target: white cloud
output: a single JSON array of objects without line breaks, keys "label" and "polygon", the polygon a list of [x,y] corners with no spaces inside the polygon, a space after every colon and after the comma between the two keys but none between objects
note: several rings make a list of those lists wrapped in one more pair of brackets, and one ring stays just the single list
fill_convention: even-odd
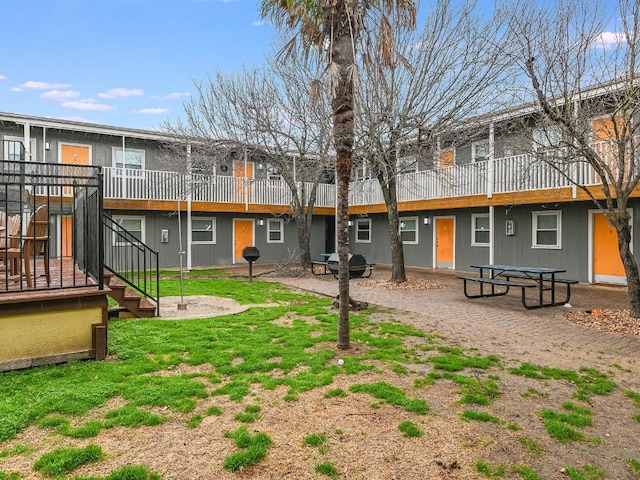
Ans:
[{"label": "white cloud", "polygon": [[16,92],[20,91],[29,90],[52,90],[57,89],[68,88],[72,85],[67,84],[55,83],[51,83],[36,81],[28,81],[17,87],[12,87],[11,90]]},{"label": "white cloud", "polygon": [[4,75],[1,75],[0,73],[0,80],[4,80],[8,78]]},{"label": "white cloud", "polygon": [[61,103],[63,107],[87,111],[107,111],[112,110],[115,108],[108,105],[97,103],[91,99],[75,101],[69,101]]},{"label": "white cloud", "polygon": [[250,26],[262,26],[266,25],[266,22],[259,20],[258,20],[251,22]]},{"label": "white cloud", "polygon": [[167,108],[145,108],[137,110],[136,109],[135,113],[144,114],[163,114],[168,112],[170,110]]},{"label": "white cloud", "polygon": [[605,49],[615,47],[621,44],[627,42],[624,33],[620,32],[611,32],[605,31],[598,35],[595,39],[597,43],[602,45]]},{"label": "white cloud", "polygon": [[70,90],[63,91],[59,90],[52,90],[42,94],[40,98],[56,101],[64,101],[72,98],[76,98],[80,96],[80,93],[76,91]]},{"label": "white cloud", "polygon": [[189,97],[191,94],[188,92],[173,92],[166,95],[152,96],[153,99],[162,100],[175,100],[179,99],[183,97]]},{"label": "white cloud", "polygon": [[102,93],[97,94],[99,97],[105,99],[119,99],[138,96],[142,96],[145,92],[141,89],[116,88]]}]

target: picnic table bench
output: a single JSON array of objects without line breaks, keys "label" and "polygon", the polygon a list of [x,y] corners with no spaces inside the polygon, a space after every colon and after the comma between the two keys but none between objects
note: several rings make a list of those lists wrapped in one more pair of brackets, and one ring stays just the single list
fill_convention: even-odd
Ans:
[{"label": "picnic table bench", "polygon": [[[571,291],[570,286],[579,282],[576,280],[556,278],[556,274],[567,272],[563,269],[548,267],[531,267],[500,265],[472,265],[471,267],[479,270],[479,276],[458,276],[463,282],[464,295],[468,298],[475,298],[490,297],[506,295],[511,287],[521,288],[521,300],[524,307],[530,309],[562,305],[567,305],[570,299]],[[556,287],[559,283],[566,286],[564,299],[556,300]],[[536,287],[538,294],[533,302],[527,299],[526,290]],[[478,293],[469,293],[468,282],[479,284]],[[549,300],[545,300],[545,292],[549,292]],[[489,292],[485,289],[485,285],[490,286]],[[485,276],[485,272],[490,272],[490,276]]]}]

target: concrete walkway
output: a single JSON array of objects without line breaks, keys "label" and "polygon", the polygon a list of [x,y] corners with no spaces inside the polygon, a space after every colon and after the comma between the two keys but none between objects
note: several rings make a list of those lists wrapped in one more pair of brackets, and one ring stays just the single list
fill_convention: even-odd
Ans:
[{"label": "concrete walkway", "polygon": [[[561,307],[526,310],[521,304],[519,291],[500,297],[468,300],[463,294],[462,283],[453,272],[411,268],[406,271],[410,279],[434,281],[443,288],[426,290],[394,290],[368,284],[366,279],[352,279],[350,289],[352,298],[372,304],[412,312],[412,322],[424,330],[443,334],[449,340],[490,353],[506,355],[510,358],[540,364],[553,364],[560,368],[579,368],[581,362],[589,361],[590,366],[596,357],[604,365],[640,366],[640,336],[626,333],[612,333],[575,324],[566,319],[566,313],[572,310],[585,310],[594,308],[619,309],[628,308],[626,287],[582,285],[572,287],[571,308]],[[332,275],[310,276],[298,277],[277,277],[277,282],[331,296],[337,295],[337,282]],[[388,280],[391,276],[388,267],[377,268],[371,280]]]}]

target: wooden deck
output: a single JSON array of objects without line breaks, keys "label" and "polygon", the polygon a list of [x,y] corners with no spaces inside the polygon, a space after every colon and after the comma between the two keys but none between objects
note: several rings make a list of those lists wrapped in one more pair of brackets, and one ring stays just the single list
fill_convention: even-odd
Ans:
[{"label": "wooden deck", "polygon": [[46,282],[44,259],[38,258],[32,268],[32,272],[34,283],[32,288],[28,288],[23,264],[22,269],[22,275],[10,275],[8,270],[4,269],[0,264],[0,303],[11,303],[17,299],[22,300],[29,297],[33,298],[42,296],[46,292],[46,296],[65,296],[73,291],[75,296],[82,290],[93,292],[97,290],[97,282],[76,266],[72,258],[50,259],[49,263],[50,285]]}]

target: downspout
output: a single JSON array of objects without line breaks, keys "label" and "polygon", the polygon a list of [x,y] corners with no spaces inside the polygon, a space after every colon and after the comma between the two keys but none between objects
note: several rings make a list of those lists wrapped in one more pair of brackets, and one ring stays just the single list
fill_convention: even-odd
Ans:
[{"label": "downspout", "polygon": [[[495,155],[495,138],[494,123],[491,121],[489,129],[489,155],[487,181],[487,194],[488,198],[492,198],[493,190],[494,159]],[[495,262],[495,207],[491,204],[489,207],[490,235],[489,242],[489,264],[493,265]]]},{"label": "downspout", "polygon": [[192,231],[191,227],[192,213],[192,193],[193,187],[191,146],[190,142],[187,146],[187,172],[188,180],[187,203],[187,270],[192,271]]},{"label": "downspout", "polygon": [[47,128],[43,126],[43,133],[42,152],[42,162],[45,163],[46,163],[46,153],[47,149],[46,147],[47,141],[46,136]]},{"label": "downspout", "polygon": [[495,240],[494,242],[495,234],[495,208],[492,204],[489,208],[490,233],[489,244],[489,264],[495,264]]}]

